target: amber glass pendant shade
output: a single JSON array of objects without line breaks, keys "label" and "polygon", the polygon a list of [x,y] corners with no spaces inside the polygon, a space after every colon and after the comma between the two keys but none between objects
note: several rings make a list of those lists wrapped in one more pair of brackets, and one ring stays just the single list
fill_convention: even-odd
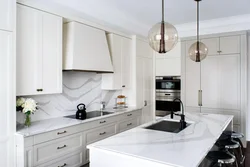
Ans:
[{"label": "amber glass pendant shade", "polygon": [[159,53],[166,53],[173,49],[178,41],[178,34],[177,30],[173,25],[169,23],[164,21],[164,0],[162,0],[162,21],[153,26],[150,30],[148,34],[148,38],[150,47],[154,50]]},{"label": "amber glass pendant shade", "polygon": [[203,60],[207,57],[208,51],[208,49],[204,43],[200,42],[195,42],[194,45],[193,43],[189,49],[189,55],[190,59],[196,62],[199,62]]},{"label": "amber glass pendant shade", "polygon": [[[148,34],[149,44],[153,50],[154,49],[156,52],[161,53],[166,53],[173,49],[178,41],[178,34],[176,29],[172,24],[165,22],[164,23],[160,22],[152,27]],[[163,37],[162,36],[162,32],[164,32]],[[163,29],[165,30],[162,30]]]}]

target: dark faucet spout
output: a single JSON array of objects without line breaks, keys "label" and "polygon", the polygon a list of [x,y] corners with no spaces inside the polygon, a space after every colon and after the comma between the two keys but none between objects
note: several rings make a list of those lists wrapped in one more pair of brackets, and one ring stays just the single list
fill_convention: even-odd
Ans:
[{"label": "dark faucet spout", "polygon": [[[184,111],[184,106],[182,101],[180,100],[182,99],[177,98],[172,101],[174,102],[179,101],[181,103],[182,109],[182,114],[174,114],[180,116],[181,117],[180,124],[181,127],[179,128],[183,129],[186,128],[185,116]],[[171,116],[172,118],[172,115]]]}]

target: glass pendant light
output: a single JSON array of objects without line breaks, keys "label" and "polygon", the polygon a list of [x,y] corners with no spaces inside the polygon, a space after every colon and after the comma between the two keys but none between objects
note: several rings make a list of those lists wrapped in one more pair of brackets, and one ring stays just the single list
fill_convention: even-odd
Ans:
[{"label": "glass pendant light", "polygon": [[200,40],[199,37],[199,2],[202,0],[193,0],[197,2],[197,42],[193,43],[189,49],[189,55],[190,59],[196,62],[200,62],[204,59],[205,59],[208,53],[208,49],[206,45],[203,43],[198,40]]},{"label": "glass pendant light", "polygon": [[154,49],[156,52],[161,53],[166,53],[170,51],[170,50],[174,48],[178,40],[178,33],[175,27],[171,24],[164,21],[164,0],[162,0],[162,21],[159,23],[158,23],[151,28],[148,34],[149,44],[153,50]]}]

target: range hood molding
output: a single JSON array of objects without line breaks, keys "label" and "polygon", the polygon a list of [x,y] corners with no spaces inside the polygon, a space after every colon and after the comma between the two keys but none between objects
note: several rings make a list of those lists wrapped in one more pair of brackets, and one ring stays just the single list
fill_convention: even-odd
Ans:
[{"label": "range hood molding", "polygon": [[64,40],[63,71],[78,71],[87,72],[108,73],[113,73],[113,67],[110,54],[106,35],[105,31],[98,29],[76,22],[70,22],[64,24]]}]

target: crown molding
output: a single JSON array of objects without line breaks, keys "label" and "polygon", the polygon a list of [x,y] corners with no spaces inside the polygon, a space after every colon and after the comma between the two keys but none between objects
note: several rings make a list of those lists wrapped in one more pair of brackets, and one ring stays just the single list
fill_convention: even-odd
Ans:
[{"label": "crown molding", "polygon": [[[200,21],[200,35],[204,35],[220,33],[233,32],[250,30],[250,14],[246,14],[248,15],[242,15],[229,17],[221,18],[210,20]],[[191,37],[196,35],[196,22],[192,22],[192,23],[181,24],[179,25],[175,25],[178,31],[180,38],[187,37]]]}]

